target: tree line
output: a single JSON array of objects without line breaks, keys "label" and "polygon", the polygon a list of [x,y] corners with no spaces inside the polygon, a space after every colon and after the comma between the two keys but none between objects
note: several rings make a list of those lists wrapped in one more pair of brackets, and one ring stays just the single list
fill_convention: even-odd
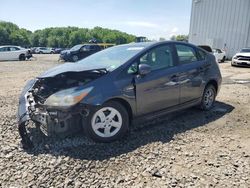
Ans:
[{"label": "tree line", "polygon": [[99,42],[119,44],[123,44],[135,41],[136,36],[125,33],[117,30],[113,30],[100,27],[96,27],[92,29],[85,28],[71,27],[55,27],[47,28],[39,30],[32,32],[26,29],[20,28],[15,24],[8,22],[0,21],[0,45],[17,45],[27,47],[34,47],[41,46],[66,48],[74,46],[74,45],[89,42],[89,40],[94,38]]}]

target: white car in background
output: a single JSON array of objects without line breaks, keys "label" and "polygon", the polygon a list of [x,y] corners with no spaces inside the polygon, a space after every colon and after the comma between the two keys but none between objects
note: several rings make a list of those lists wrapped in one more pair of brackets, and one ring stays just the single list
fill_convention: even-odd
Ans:
[{"label": "white car in background", "polygon": [[232,66],[250,66],[250,48],[243,48],[239,53],[235,53],[237,54],[233,56],[231,63]]},{"label": "white car in background", "polygon": [[15,46],[9,45],[7,46],[0,46],[0,61],[9,60],[18,60],[22,61],[26,60],[26,57],[29,57],[30,53],[30,50],[28,49],[23,48],[19,46]]},{"label": "white car in background", "polygon": [[226,54],[225,51],[224,51],[220,49],[212,49],[213,54],[215,57],[217,62],[219,63],[220,62],[224,62],[226,58]]},{"label": "white car in background", "polygon": [[54,52],[55,51],[51,48],[45,47],[38,47],[35,49],[35,53],[40,54],[53,54]]}]

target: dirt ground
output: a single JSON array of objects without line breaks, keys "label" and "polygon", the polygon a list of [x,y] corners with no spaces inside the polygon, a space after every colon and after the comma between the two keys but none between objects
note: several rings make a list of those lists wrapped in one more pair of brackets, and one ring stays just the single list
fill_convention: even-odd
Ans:
[{"label": "dirt ground", "polygon": [[34,131],[35,148],[31,151],[25,151],[20,146],[20,138],[17,131],[16,115],[19,95],[27,80],[33,78],[49,68],[58,65],[58,55],[35,55],[35,59],[31,61],[0,62],[0,167],[0,187],[191,187],[250,187],[250,68],[231,67],[230,62],[221,63],[220,66],[223,77],[223,83],[214,108],[208,112],[202,112],[194,108],[175,113],[146,124],[139,124],[133,125],[128,136],[122,140],[109,144],[95,143],[80,134],[66,139],[47,138]]}]

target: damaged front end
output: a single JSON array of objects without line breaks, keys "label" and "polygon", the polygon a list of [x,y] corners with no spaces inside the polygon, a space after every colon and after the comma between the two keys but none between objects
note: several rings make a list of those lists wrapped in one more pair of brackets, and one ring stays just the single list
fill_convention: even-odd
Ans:
[{"label": "damaged front end", "polygon": [[52,76],[50,72],[49,77],[43,76],[28,82],[23,90],[19,99],[18,118],[18,128],[22,141],[21,141],[24,148],[29,148],[33,147],[32,141],[31,141],[26,128],[29,120],[32,120],[41,130],[46,136],[59,135],[67,136],[68,135],[81,130],[82,118],[88,115],[89,111],[92,107],[91,105],[82,103],[83,98],[87,96],[90,91],[94,88],[89,86],[87,88],[88,83],[107,73],[105,70],[101,69],[98,70],[91,70],[75,72],[66,72],[57,74]]}]

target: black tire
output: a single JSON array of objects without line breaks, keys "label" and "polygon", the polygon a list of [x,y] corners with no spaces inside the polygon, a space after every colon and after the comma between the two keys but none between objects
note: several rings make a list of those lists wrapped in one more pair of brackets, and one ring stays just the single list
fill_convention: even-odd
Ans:
[{"label": "black tire", "polygon": [[72,57],[72,61],[75,62],[77,62],[79,59],[77,55],[73,55]]},{"label": "black tire", "polygon": [[[106,143],[121,139],[127,132],[129,128],[129,116],[127,111],[125,107],[118,102],[114,101],[111,101],[106,103],[100,107],[96,109],[91,111],[87,118],[83,118],[83,123],[82,123],[84,131],[84,132],[88,137],[97,142],[104,142]],[[118,132],[112,136],[108,137],[103,137],[98,135],[94,130],[92,125],[92,121],[96,121],[97,120],[92,118],[98,117],[94,115],[99,113],[98,112],[106,107],[110,107],[116,110],[120,113],[122,121],[122,123],[120,129],[118,129]],[[102,129],[103,129],[103,133],[105,128],[100,128],[98,129],[101,133]],[[109,114],[108,115],[104,117],[107,118]],[[115,115],[113,119],[117,117]],[[117,128],[112,127],[115,129]],[[112,129],[111,127],[110,131]]]},{"label": "black tire", "polygon": [[42,50],[41,52],[40,50],[39,54],[43,54]]},{"label": "black tire", "polygon": [[[211,84],[210,84],[206,86],[203,93],[202,100],[200,105],[200,109],[206,111],[211,110],[209,109],[213,108],[214,103],[215,101],[216,95],[216,91],[215,87]],[[209,92],[213,93],[212,94],[212,96],[209,95]],[[209,96],[209,100],[208,98]]]},{"label": "black tire", "polygon": [[221,62],[225,62],[225,57],[224,55],[221,61]]},{"label": "black tire", "polygon": [[24,54],[20,54],[19,59],[21,61],[25,61],[26,60],[26,56]]}]

